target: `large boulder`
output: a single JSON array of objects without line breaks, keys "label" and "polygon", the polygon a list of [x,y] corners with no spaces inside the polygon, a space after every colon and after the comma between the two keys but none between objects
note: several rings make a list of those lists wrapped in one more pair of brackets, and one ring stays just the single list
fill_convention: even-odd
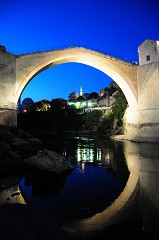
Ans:
[{"label": "large boulder", "polygon": [[44,149],[43,151],[39,151],[37,155],[27,158],[23,159],[23,162],[29,166],[30,167],[37,168],[35,169],[40,170],[44,172],[53,173],[58,175],[68,171],[71,171],[73,168],[65,159],[63,156],[55,152],[50,150]]}]

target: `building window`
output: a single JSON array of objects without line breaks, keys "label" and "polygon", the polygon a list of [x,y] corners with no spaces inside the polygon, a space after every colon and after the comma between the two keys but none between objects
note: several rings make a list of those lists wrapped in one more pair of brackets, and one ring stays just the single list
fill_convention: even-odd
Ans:
[{"label": "building window", "polygon": [[147,55],[146,58],[147,61],[150,61],[150,55]]}]

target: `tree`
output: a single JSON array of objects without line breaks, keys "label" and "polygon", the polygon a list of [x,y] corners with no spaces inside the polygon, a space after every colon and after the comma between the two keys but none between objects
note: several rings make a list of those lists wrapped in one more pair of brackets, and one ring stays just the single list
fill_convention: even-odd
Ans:
[{"label": "tree", "polygon": [[35,103],[36,107],[36,111],[48,111],[50,108],[51,107],[50,102],[51,101],[45,99],[40,101],[39,101]]},{"label": "tree", "polygon": [[99,120],[102,115],[102,111],[98,110],[97,110],[90,112],[86,112],[83,116],[84,123],[86,127],[86,129],[93,129],[94,127],[98,127],[99,123]]},{"label": "tree", "polygon": [[51,102],[51,110],[59,110],[63,109],[67,107],[67,101],[62,98],[55,98],[57,99],[53,99]]},{"label": "tree", "polygon": [[109,88],[109,94],[110,96],[119,89],[119,85],[118,87],[117,83],[115,83],[114,81],[110,83]]},{"label": "tree", "polygon": [[128,104],[126,99],[125,96],[121,90],[122,89],[119,89],[114,97],[115,97],[115,101],[112,106],[112,112],[114,116],[114,122],[115,120],[118,126],[122,126],[123,122],[123,117]]}]

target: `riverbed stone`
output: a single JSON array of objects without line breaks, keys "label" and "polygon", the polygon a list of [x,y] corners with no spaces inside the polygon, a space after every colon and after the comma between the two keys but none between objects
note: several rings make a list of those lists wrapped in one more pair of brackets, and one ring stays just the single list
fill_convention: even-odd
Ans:
[{"label": "riverbed stone", "polygon": [[23,161],[30,167],[32,167],[40,170],[44,172],[47,172],[57,174],[61,174],[67,171],[69,171],[73,169],[73,167],[69,164],[68,164],[63,156],[53,151],[47,149],[43,149],[45,150],[39,152],[37,155],[27,158],[26,157]]}]

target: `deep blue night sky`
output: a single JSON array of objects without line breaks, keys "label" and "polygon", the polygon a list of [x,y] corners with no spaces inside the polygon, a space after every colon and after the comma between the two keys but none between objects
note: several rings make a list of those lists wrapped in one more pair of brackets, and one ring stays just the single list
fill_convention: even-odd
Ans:
[{"label": "deep blue night sky", "polygon": [[[0,10],[0,45],[6,46],[8,51],[15,54],[49,50],[62,48],[70,46],[81,46],[102,52],[127,61],[138,61],[138,54],[137,47],[146,39],[159,40],[159,1],[155,0],[136,0],[132,1],[122,0],[61,0],[57,1],[51,0],[13,0],[1,1]],[[82,85],[84,93],[89,93],[95,91],[99,93],[99,90],[107,86],[111,80],[106,75],[99,71],[85,65],[72,63],[68,63],[56,66],[41,73],[28,84],[23,93],[22,98],[30,97],[35,101],[60,97],[67,99],[69,94],[74,91],[79,91],[80,86]]]}]

